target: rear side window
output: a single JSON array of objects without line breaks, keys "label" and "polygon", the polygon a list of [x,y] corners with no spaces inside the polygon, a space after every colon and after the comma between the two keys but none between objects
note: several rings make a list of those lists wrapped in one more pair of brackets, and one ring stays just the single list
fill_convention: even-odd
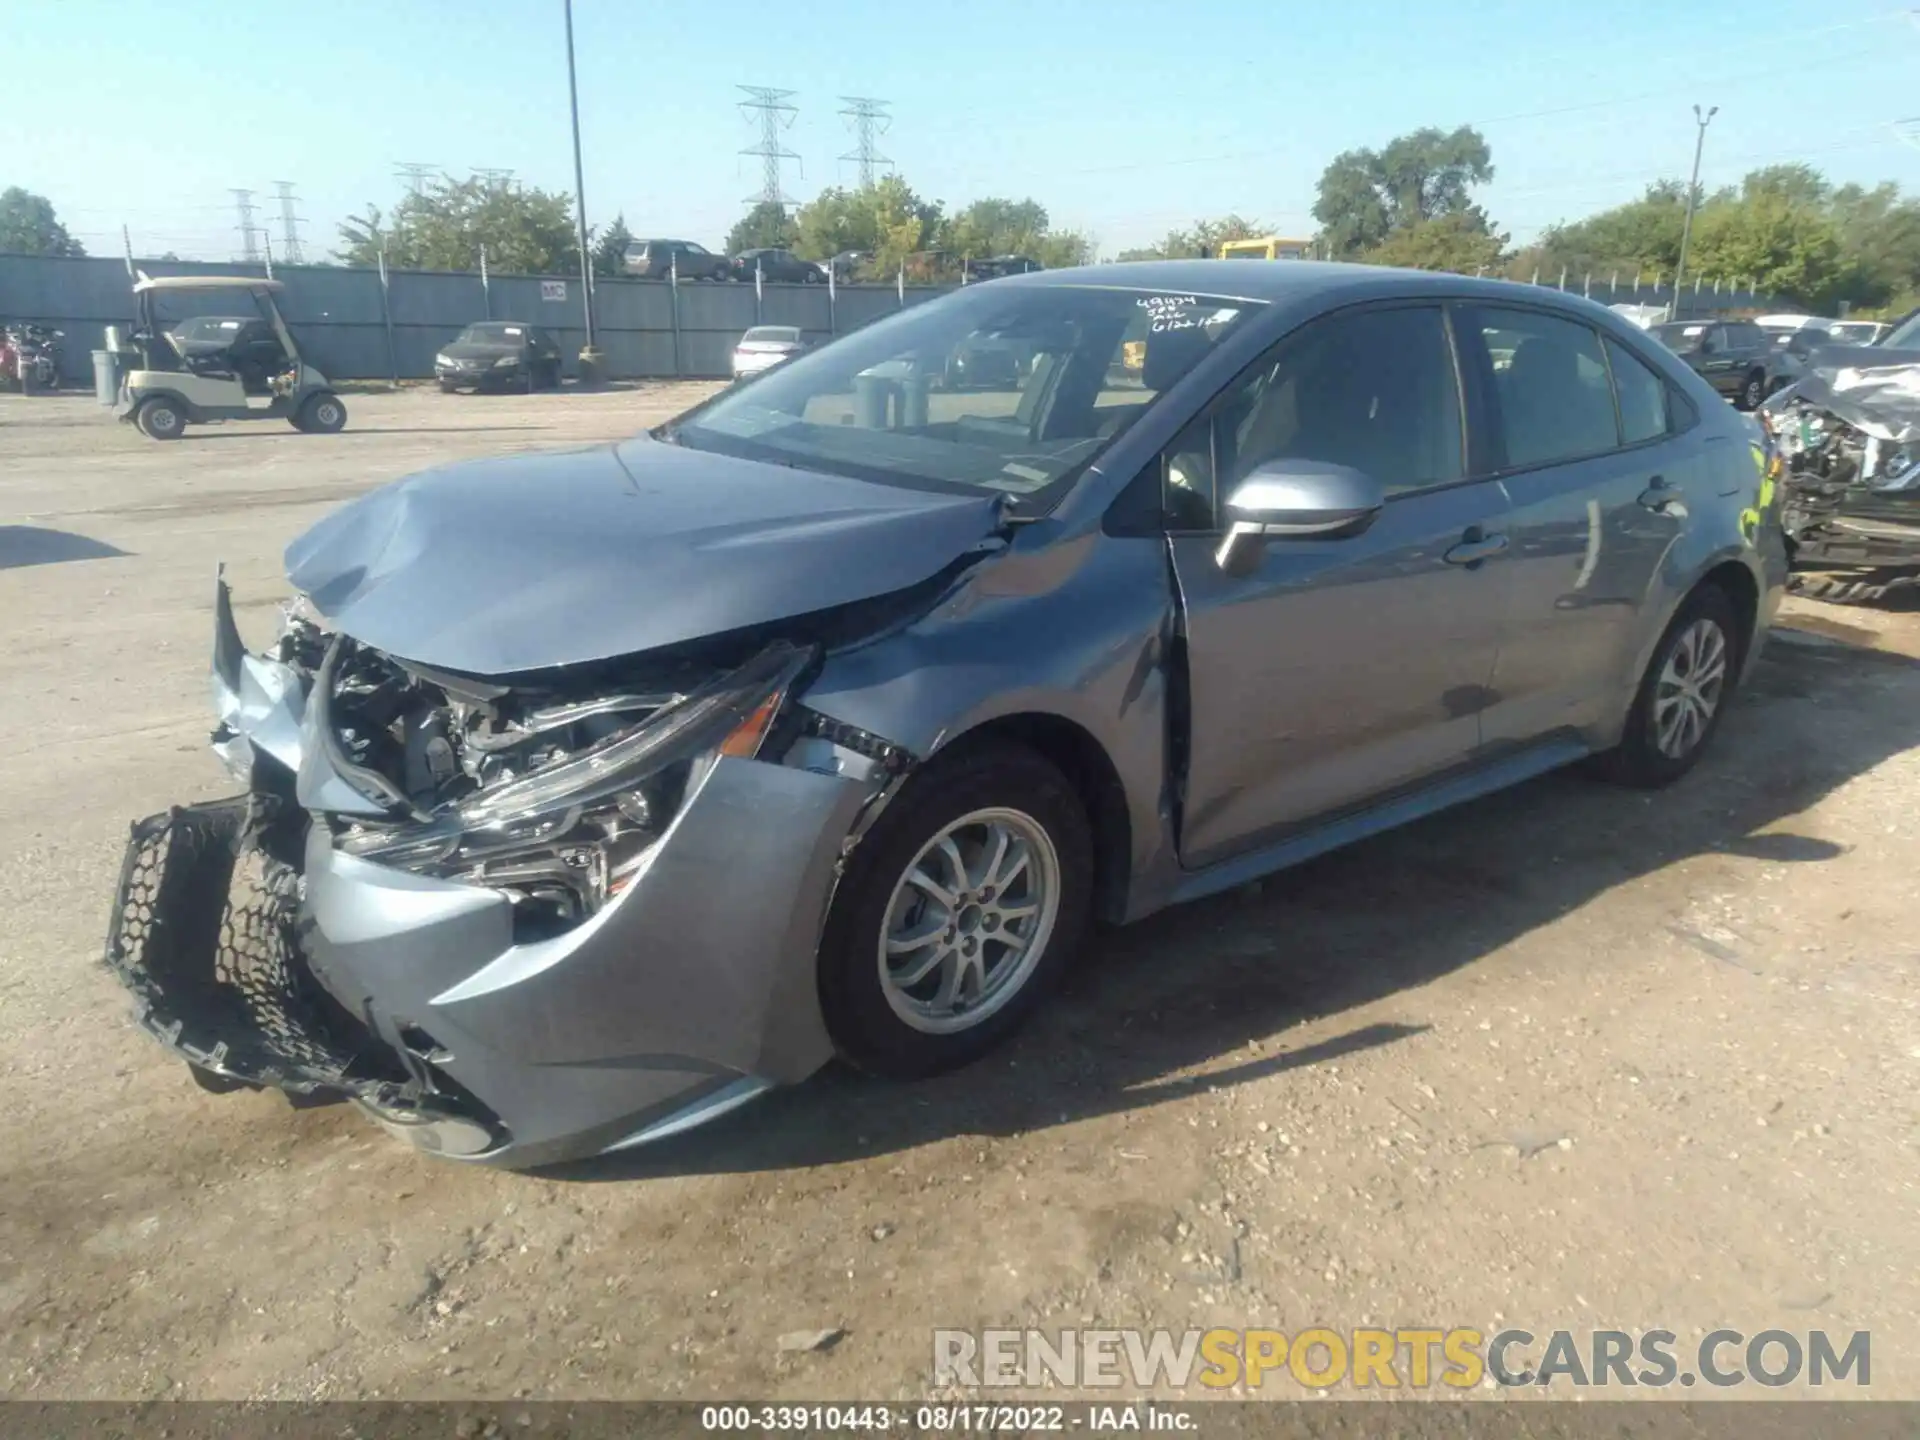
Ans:
[{"label": "rear side window", "polygon": [[1467,312],[1482,338],[1492,369],[1492,390],[1507,467],[1516,469],[1582,458],[1617,448],[1619,441],[1612,389],[1598,334],[1582,323],[1538,312],[1485,307]]},{"label": "rear side window", "polygon": [[1608,337],[1605,344],[1618,402],[1621,438],[1628,445],[1639,443],[1664,435],[1669,431],[1668,388],[1665,380],[1618,342]]}]

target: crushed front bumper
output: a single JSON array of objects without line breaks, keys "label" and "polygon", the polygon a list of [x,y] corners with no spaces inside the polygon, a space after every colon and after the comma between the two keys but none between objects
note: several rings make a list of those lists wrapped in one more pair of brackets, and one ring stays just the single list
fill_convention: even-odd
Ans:
[{"label": "crushed front bumper", "polygon": [[334,792],[309,737],[292,738],[304,704],[287,668],[256,656],[239,657],[223,586],[216,612],[215,686],[229,763],[298,770],[302,804],[259,789],[231,800],[174,809],[134,824],[110,921],[105,961],[133,994],[140,1025],[183,1058],[208,1089],[278,1088],[298,1100],[351,1099],[412,1144],[451,1157],[523,1168],[625,1148],[701,1123],[772,1086],[804,1079],[832,1055],[815,988],[814,958],[841,853],[875,788],[860,780],[772,763],[721,757],[705,773],[627,887],[584,922],[551,939],[516,939],[511,901],[500,890],[396,869],[339,851],[309,797]]}]

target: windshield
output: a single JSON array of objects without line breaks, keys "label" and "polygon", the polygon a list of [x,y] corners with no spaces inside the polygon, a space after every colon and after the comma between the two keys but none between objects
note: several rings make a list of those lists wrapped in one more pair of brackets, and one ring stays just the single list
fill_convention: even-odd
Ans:
[{"label": "windshield", "polygon": [[1920,348],[1920,312],[1915,312],[1877,343],[1888,348]]},{"label": "windshield", "polygon": [[798,327],[778,326],[761,326],[751,328],[744,333],[743,342],[779,342],[791,343],[799,341],[800,333]]},{"label": "windshield", "polygon": [[1042,513],[1098,453],[1251,314],[1261,302],[1116,287],[998,286],[970,288],[896,314],[819,350],[803,354],[656,433],[670,442],[788,465],[929,488],[998,490],[1016,497],[1024,514]]},{"label": "windshield", "polygon": [[485,345],[508,346],[520,345],[525,337],[525,327],[501,323],[482,323],[468,326],[455,343],[471,343]]}]

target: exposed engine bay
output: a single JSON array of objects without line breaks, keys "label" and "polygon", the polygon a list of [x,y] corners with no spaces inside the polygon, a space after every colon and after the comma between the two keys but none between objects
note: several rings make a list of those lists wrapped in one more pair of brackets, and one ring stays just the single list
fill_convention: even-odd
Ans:
[{"label": "exposed engine bay", "polygon": [[1820,367],[1767,401],[1761,415],[1788,470],[1781,516],[1793,568],[1792,587],[1801,593],[1849,603],[1875,600],[1898,588],[1920,584],[1920,365]]}]

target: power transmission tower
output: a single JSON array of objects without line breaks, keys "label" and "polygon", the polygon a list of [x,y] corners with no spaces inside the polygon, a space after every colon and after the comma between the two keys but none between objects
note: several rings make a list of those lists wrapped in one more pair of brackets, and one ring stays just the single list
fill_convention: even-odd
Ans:
[{"label": "power transmission tower", "polygon": [[475,167],[471,173],[489,188],[503,187],[509,185],[515,172],[511,169],[492,167]]},{"label": "power transmission tower", "polygon": [[283,263],[296,265],[304,263],[302,249],[298,234],[298,225],[302,222],[295,212],[296,197],[293,192],[293,182],[275,181],[275,186],[281,224]]},{"label": "power transmission tower", "polygon": [[254,192],[249,189],[230,189],[230,194],[234,197],[238,222],[237,228],[241,238],[243,260],[248,263],[258,263],[261,257],[258,239],[260,232],[255,223]]},{"label": "power transmission tower", "polygon": [[847,119],[855,137],[855,147],[853,151],[838,158],[844,161],[854,161],[858,164],[859,184],[863,189],[874,185],[877,167],[892,165],[891,159],[878,153],[875,139],[890,127],[892,117],[886,112],[889,102],[871,98],[842,96],[845,107],[839,113]]},{"label": "power transmission tower", "polygon": [[430,163],[408,162],[397,162],[395,177],[402,179],[411,193],[418,195],[423,193],[426,182],[438,167]]},{"label": "power transmission tower", "polygon": [[793,124],[798,108],[788,102],[794,91],[752,86],[737,86],[751,98],[740,105],[750,120],[756,112],[761,139],[757,145],[745,148],[739,153],[760,157],[764,166],[761,192],[750,200],[784,207],[788,202],[782,192],[781,163],[788,159],[799,160],[799,154],[783,147],[779,133]]}]

